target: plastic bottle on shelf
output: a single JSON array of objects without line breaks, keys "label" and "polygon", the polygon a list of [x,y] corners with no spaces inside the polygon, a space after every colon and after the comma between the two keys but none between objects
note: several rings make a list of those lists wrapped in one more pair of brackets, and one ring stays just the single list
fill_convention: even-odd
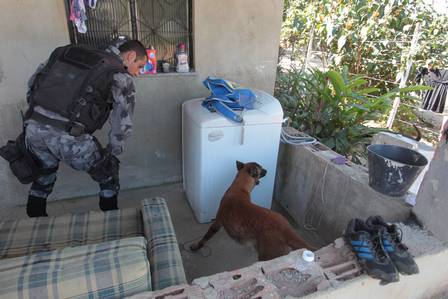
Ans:
[{"label": "plastic bottle on shelf", "polygon": [[176,72],[182,73],[189,72],[188,55],[186,52],[186,48],[184,43],[180,43],[178,46],[178,48],[176,54],[176,62],[177,60],[176,68]]}]

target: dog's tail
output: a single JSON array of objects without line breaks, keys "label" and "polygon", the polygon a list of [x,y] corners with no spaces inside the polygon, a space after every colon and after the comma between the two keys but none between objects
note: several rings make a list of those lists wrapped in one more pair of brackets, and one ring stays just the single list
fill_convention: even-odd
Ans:
[{"label": "dog's tail", "polygon": [[312,250],[314,250],[318,249],[317,247],[313,246],[299,237],[294,231],[290,231],[288,234],[288,246],[292,249],[294,250],[304,248]]}]

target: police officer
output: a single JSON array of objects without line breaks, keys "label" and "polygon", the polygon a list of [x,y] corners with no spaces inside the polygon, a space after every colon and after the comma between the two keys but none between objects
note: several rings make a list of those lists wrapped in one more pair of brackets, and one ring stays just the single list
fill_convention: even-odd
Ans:
[{"label": "police officer", "polygon": [[[117,198],[119,188],[118,173],[118,159],[114,157],[122,153],[126,138],[130,137],[132,126],[132,118],[135,102],[135,89],[132,77],[136,77],[147,61],[147,54],[144,46],[138,40],[130,40],[117,47],[111,46],[105,51],[89,49],[75,45],[58,48],[52,54],[46,64],[42,64],[30,79],[27,97],[30,106],[25,117],[25,139],[28,149],[40,163],[42,168],[42,175],[32,183],[27,202],[26,210],[29,217],[47,216],[46,209],[46,200],[54,186],[59,162],[63,161],[76,170],[87,171],[93,179],[99,183],[99,208],[104,211],[118,209]],[[110,123],[109,141],[106,148],[103,148],[92,134],[95,130],[100,129],[108,118]]]}]

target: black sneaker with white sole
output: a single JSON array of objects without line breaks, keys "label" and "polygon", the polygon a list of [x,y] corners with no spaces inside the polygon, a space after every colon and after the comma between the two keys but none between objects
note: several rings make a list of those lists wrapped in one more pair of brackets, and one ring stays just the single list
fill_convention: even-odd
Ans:
[{"label": "black sneaker with white sole", "polygon": [[412,256],[408,251],[407,246],[401,243],[402,239],[402,233],[400,229],[395,225],[386,223],[381,216],[370,216],[366,221],[366,225],[373,229],[380,230],[381,240],[384,248],[400,273],[410,275],[419,273],[419,269]]},{"label": "black sneaker with white sole", "polygon": [[381,244],[381,240],[377,230],[373,230],[369,227],[361,219],[352,219],[347,226],[344,236],[350,246],[357,257],[363,269],[370,276],[381,280],[382,284],[399,281],[399,275],[393,263],[385,251]]}]

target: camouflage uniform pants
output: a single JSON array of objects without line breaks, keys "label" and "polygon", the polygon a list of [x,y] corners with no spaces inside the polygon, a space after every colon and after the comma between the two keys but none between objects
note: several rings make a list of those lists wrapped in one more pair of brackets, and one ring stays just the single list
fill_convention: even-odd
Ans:
[{"label": "camouflage uniform pants", "polygon": [[[68,133],[44,124],[39,123],[33,120],[28,120],[26,127],[26,143],[31,152],[41,161],[43,168],[57,168],[61,160],[66,163],[76,170],[89,171],[101,157],[99,149],[92,135],[86,134],[76,137],[69,135]],[[41,198],[47,198],[52,191],[56,178],[56,169],[55,172],[44,175],[37,179],[32,185],[29,194]],[[119,192],[108,183],[112,181],[112,177],[103,176],[105,177],[95,179],[100,185],[100,190],[99,194],[101,197],[108,198],[115,196]]]}]

